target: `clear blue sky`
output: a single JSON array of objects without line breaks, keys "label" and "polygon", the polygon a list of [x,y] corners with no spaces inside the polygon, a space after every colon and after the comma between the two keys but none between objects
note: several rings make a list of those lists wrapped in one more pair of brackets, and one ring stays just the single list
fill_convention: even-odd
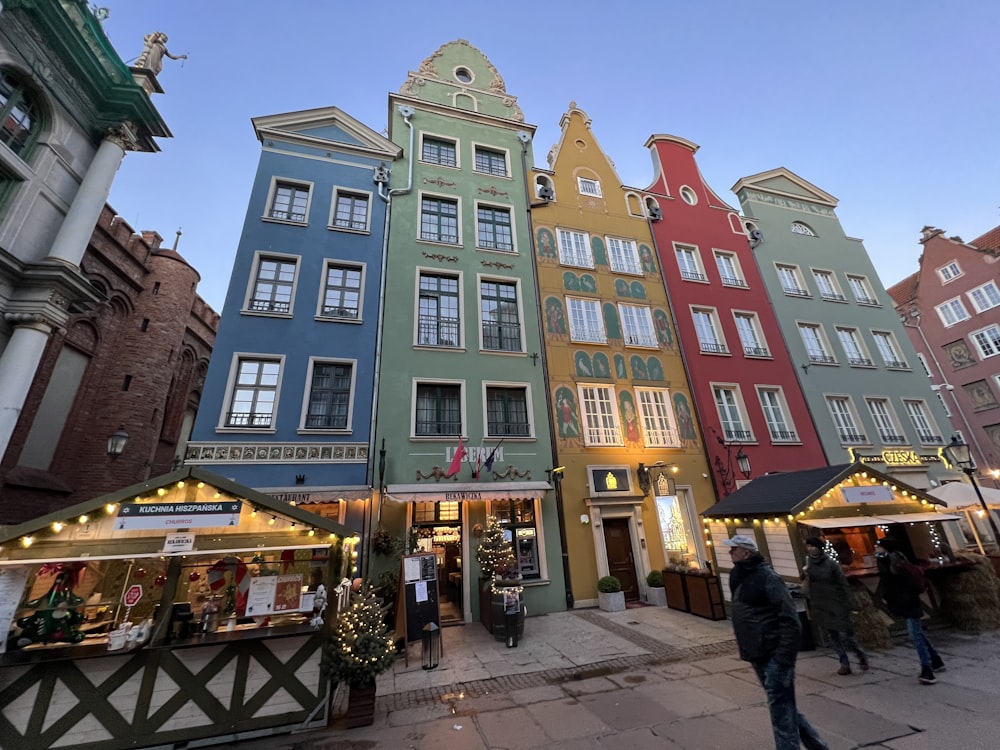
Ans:
[{"label": "clear blue sky", "polygon": [[573,100],[592,117],[594,132],[626,184],[643,189],[652,182],[652,165],[643,143],[652,132],[678,135],[701,145],[698,160],[708,184],[735,207],[731,186],[740,178],[783,165],[840,199],[838,214],[848,235],[863,239],[883,282],[888,286],[917,270],[919,230],[927,223],[969,240],[1000,224],[1000,94],[999,3],[980,0],[844,0],[835,4],[785,0],[621,3],[596,0],[477,2],[260,2],[256,0],[134,0],[113,5],[104,29],[126,63],[140,54],[144,35],[157,29],[169,35],[169,52],[189,54],[188,61],[166,61],[159,79],[166,93],[154,99],[175,137],[161,141],[162,153],[128,155],[108,201],[137,230],[157,230],[170,246],[181,227],[180,252],[202,273],[201,296],[221,312],[259,152],[250,117],[334,105],[379,131],[387,126],[387,93],[398,91],[408,72],[445,42],[464,37],[490,57],[536,131],[533,154],[540,165],[557,138],[559,118]]}]

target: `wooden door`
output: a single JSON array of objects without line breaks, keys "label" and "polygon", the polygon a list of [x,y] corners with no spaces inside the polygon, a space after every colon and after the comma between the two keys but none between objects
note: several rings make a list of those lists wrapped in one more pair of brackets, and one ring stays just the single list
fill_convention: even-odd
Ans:
[{"label": "wooden door", "polygon": [[604,531],[605,545],[609,568],[609,574],[616,577],[620,580],[626,601],[637,601],[640,595],[635,566],[628,518],[606,518],[602,520]]}]

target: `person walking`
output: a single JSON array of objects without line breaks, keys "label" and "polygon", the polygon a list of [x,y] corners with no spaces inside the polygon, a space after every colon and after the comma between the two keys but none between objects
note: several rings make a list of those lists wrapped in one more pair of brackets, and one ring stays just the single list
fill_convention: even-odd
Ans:
[{"label": "person walking", "polygon": [[856,653],[861,671],[869,671],[868,658],[856,641],[850,617],[853,606],[849,583],[840,565],[825,553],[822,540],[816,536],[805,539],[807,558],[803,575],[805,592],[809,607],[809,614],[827,634],[840,662],[837,674],[848,675],[852,673],[848,651]]},{"label": "person walking", "polygon": [[928,685],[936,683],[935,671],[939,672],[945,669],[944,662],[934,648],[922,627],[923,608],[920,598],[922,584],[908,568],[912,564],[901,550],[896,539],[885,537],[876,543],[875,552],[880,580],[876,595],[883,599],[890,614],[905,619],[908,634],[916,649],[921,667],[918,682]]},{"label": "person walking", "polygon": [[732,615],[733,627],[741,659],[750,662],[767,696],[776,750],[799,750],[800,742],[809,750],[829,750],[827,745],[796,707],[794,676],[801,626],[793,601],[784,582],[760,553],[754,538],[739,534],[721,543],[729,549],[733,565],[729,580],[732,596]]}]

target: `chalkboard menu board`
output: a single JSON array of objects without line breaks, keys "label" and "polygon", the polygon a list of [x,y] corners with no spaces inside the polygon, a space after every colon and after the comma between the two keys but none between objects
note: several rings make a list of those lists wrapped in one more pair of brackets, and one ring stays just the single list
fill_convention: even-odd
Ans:
[{"label": "chalkboard menu board", "polygon": [[401,561],[400,587],[397,605],[396,630],[397,635],[405,631],[406,644],[421,640],[423,627],[430,623],[440,624],[437,571],[437,555],[432,552],[404,556]]}]

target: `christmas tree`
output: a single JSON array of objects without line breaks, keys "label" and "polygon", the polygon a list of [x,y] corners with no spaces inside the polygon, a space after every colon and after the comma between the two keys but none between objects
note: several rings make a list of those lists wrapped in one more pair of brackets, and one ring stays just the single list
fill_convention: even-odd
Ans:
[{"label": "christmas tree", "polygon": [[489,516],[477,549],[476,554],[483,577],[492,579],[497,571],[507,571],[515,561],[512,543],[505,538],[503,529],[499,524],[496,517]]},{"label": "christmas tree", "polygon": [[380,601],[375,597],[370,586],[365,586],[361,592],[353,595],[352,606],[339,614],[334,631],[324,655],[325,665],[334,677],[355,687],[365,687],[374,684],[376,677],[391,668],[395,658],[396,649],[392,638],[388,636]]}]

